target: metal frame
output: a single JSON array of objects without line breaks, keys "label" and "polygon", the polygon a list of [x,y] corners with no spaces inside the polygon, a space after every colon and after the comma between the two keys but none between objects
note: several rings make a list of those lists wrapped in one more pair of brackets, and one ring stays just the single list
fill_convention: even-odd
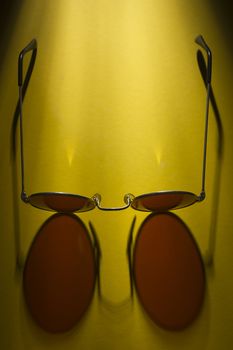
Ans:
[{"label": "metal frame", "polygon": [[[170,195],[177,195],[186,196],[192,198],[188,204],[182,205],[175,205],[174,207],[170,207],[164,210],[176,209],[185,207],[204,200],[206,196],[205,187],[207,149],[208,127],[209,105],[211,86],[212,62],[212,54],[203,37],[200,34],[194,41],[205,50],[207,54],[207,65],[206,88],[207,92],[206,99],[205,124],[203,152],[202,177],[202,183],[200,195],[197,195],[191,192],[183,191],[160,191],[144,194],[136,197],[130,193],[126,194],[124,198],[125,205],[120,207],[101,207],[101,194],[95,194],[92,198],[74,194],[62,192],[45,192],[35,193],[28,196],[25,190],[24,152],[23,137],[23,100],[34,66],[37,53],[37,42],[35,38],[20,52],[18,60],[18,73],[20,124],[20,143],[21,165],[21,199],[26,203],[30,203],[31,205],[40,209],[56,211],[58,210],[45,206],[45,207],[37,205],[34,200],[36,197],[43,196],[51,199],[52,196],[58,196],[61,198],[71,198],[84,201],[83,207],[76,210],[68,210],[68,212],[80,212],[94,209],[97,206],[99,210],[108,211],[117,211],[126,209],[130,207],[137,210],[150,211],[155,211],[152,209],[139,209],[136,204],[141,201],[141,200],[151,196],[156,197]],[[30,61],[24,81],[23,80],[23,60],[25,55],[32,50],[32,53]]]},{"label": "metal frame", "polygon": [[92,197],[98,208],[99,209],[103,211],[118,211],[126,209],[130,206],[134,196],[131,194],[126,194],[124,197],[124,201],[126,205],[121,207],[103,207],[100,205],[101,201],[101,195],[97,193]]},{"label": "metal frame", "polygon": [[[23,100],[26,90],[28,84],[33,70],[36,58],[37,52],[37,43],[36,39],[34,39],[20,52],[18,60],[18,76],[19,98],[19,104],[20,126],[20,143],[21,165],[21,198],[25,203],[29,203],[33,206],[39,208],[39,209],[50,210],[49,207],[45,209],[41,207],[37,207],[32,201],[33,197],[40,195],[44,195],[46,197],[53,195],[57,195],[61,197],[63,196],[76,198],[86,200],[86,205],[82,211],[94,209],[96,205],[93,199],[86,197],[78,195],[62,192],[48,192],[34,193],[28,196],[25,190],[25,181],[24,158],[24,154],[23,131]],[[23,82],[23,63],[24,57],[29,51],[33,51],[31,57],[27,72]]]},{"label": "metal frame", "polygon": [[[27,86],[29,82],[34,66],[36,58],[37,52],[37,43],[36,39],[34,39],[20,52],[18,60],[18,76],[19,98],[19,107],[20,127],[20,142],[21,164],[21,199],[25,202],[27,202],[27,198],[28,198],[25,191],[24,170],[24,163],[23,140],[23,114],[22,109],[24,94],[25,96]],[[23,80],[23,61],[25,54],[29,52],[30,51],[32,51],[32,53],[28,69],[26,75],[24,82]]]},{"label": "metal frame", "polygon": [[205,191],[205,185],[206,165],[207,149],[208,129],[209,109],[210,94],[211,88],[212,67],[212,54],[210,49],[201,35],[199,35],[195,40],[195,42],[199,45],[206,51],[207,55],[207,66],[206,87],[207,92],[206,101],[206,106],[205,127],[204,137],[203,154],[203,160],[202,181],[202,189],[200,195],[201,198],[204,199],[206,194]]},{"label": "metal frame", "polygon": [[183,196],[187,195],[191,198],[190,203],[183,205],[184,206],[178,204],[177,206],[167,208],[166,210],[169,210],[181,208],[194,204],[196,202],[200,202],[204,200],[206,196],[205,188],[206,170],[207,147],[208,131],[209,107],[210,96],[211,86],[212,64],[212,54],[210,49],[201,35],[196,37],[195,42],[199,45],[206,51],[207,55],[207,65],[206,88],[207,93],[206,98],[205,122],[205,124],[203,151],[202,178],[201,189],[199,196],[191,192],[181,191],[163,191],[153,192],[141,195],[133,198],[131,202],[131,206],[133,209],[145,211],[152,211],[154,210],[149,210],[145,208],[143,209],[138,209],[136,204],[147,197],[153,196],[155,197],[169,195],[179,195]]}]

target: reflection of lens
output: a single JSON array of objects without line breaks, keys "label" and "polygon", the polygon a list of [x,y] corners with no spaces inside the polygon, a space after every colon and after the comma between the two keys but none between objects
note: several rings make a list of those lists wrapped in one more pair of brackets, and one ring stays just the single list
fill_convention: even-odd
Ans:
[{"label": "reflection of lens", "polygon": [[28,199],[30,204],[35,207],[46,210],[53,211],[68,213],[69,212],[79,212],[91,210],[96,206],[93,200],[87,197],[59,192],[46,192],[44,193],[37,193],[30,195]]},{"label": "reflection of lens", "polygon": [[93,248],[86,229],[81,220],[74,215],[66,214],[56,214],[50,218],[41,228],[35,238],[29,251],[24,270],[23,278],[24,292],[26,303],[32,316],[42,329],[54,333],[64,332],[69,330],[80,320],[87,309],[91,301],[94,289],[96,268]]},{"label": "reflection of lens", "polygon": [[138,296],[143,306],[150,317],[157,325],[166,329],[173,330],[179,330],[185,328],[195,319],[199,312],[204,298],[205,284],[205,274],[202,259],[198,248],[187,226],[176,215],[169,213],[151,214],[144,222],[140,228],[135,244],[133,262],[133,271],[136,289]]},{"label": "reflection of lens", "polygon": [[193,204],[198,201],[199,201],[199,197],[194,194],[190,192],[178,191],[167,191],[163,192],[158,192],[145,194],[134,198],[131,205],[134,209],[144,211],[163,211],[182,208]]}]

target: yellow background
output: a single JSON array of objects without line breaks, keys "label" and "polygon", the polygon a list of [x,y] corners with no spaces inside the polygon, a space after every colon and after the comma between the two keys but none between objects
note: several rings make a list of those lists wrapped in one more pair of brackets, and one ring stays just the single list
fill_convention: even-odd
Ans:
[{"label": "yellow background", "polygon": [[[2,25],[0,81],[0,140],[1,162],[0,203],[0,348],[9,350],[34,349],[167,349],[230,349],[233,341],[233,298],[232,259],[233,241],[232,200],[233,196],[232,181],[233,160],[232,155],[233,125],[232,118],[232,48],[230,38],[225,31],[232,19],[223,2],[171,0],[120,0],[80,1],[25,0],[2,13]],[[201,33],[213,51],[213,87],[223,126],[223,151],[220,159],[218,152],[220,140],[215,116],[211,107],[210,116],[206,186],[207,198],[204,202],[177,212],[194,234],[204,258],[208,258],[208,248],[213,255],[214,263],[207,267],[207,292],[204,306],[199,318],[185,331],[173,333],[162,330],[150,322],[135,297],[131,302],[126,251],[128,233],[133,217],[138,216],[135,232],[146,215],[129,209],[122,212],[103,212],[96,210],[78,215],[87,224],[90,219],[97,231],[103,255],[101,270],[102,291],[110,303],[101,303],[96,292],[85,319],[68,334],[52,336],[38,329],[28,315],[23,302],[21,273],[16,267],[16,253],[20,249],[20,260],[24,260],[31,242],[39,228],[50,214],[20,203],[19,140],[17,135],[16,165],[12,156],[11,133],[14,112],[17,100],[17,61],[19,52],[34,36],[38,41],[38,57],[24,104],[25,182],[27,194],[42,191],[61,191],[75,193],[90,197],[97,192],[101,193],[103,206],[122,206],[124,194],[130,192],[136,195],[159,190],[186,190],[199,194],[201,187],[202,155],[205,103],[205,91],[196,60],[197,47],[193,39]],[[19,184],[15,190],[14,182],[17,177]],[[225,21],[221,22],[224,9]]]}]

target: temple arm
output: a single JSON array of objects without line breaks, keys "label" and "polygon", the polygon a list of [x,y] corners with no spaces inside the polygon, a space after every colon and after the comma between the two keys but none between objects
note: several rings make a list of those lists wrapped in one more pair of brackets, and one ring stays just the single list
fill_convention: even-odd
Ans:
[{"label": "temple arm", "polygon": [[207,65],[206,84],[207,94],[206,99],[206,103],[205,124],[204,140],[203,153],[203,160],[202,181],[202,188],[200,196],[200,200],[203,200],[205,197],[205,183],[206,165],[207,147],[208,127],[209,106],[210,94],[211,86],[212,66],[212,55],[211,51],[206,43],[204,39],[200,34],[195,40],[195,42],[199,45],[206,51],[207,55]]},{"label": "temple arm", "polygon": [[[34,67],[37,51],[37,43],[36,39],[34,39],[20,52],[18,60],[18,75],[19,97],[19,102],[20,124],[20,143],[21,165],[21,199],[26,202],[27,202],[27,196],[25,192],[24,183],[24,165],[23,142],[23,114],[22,109],[23,99]],[[25,77],[25,79],[23,79],[23,63],[24,57],[26,53],[31,52],[29,51],[33,51],[31,57]]]}]

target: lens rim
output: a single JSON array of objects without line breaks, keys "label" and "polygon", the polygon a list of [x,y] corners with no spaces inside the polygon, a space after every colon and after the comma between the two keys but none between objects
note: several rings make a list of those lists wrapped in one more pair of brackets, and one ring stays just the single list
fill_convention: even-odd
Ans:
[{"label": "lens rim", "polygon": [[[134,197],[131,203],[131,207],[136,210],[148,212],[164,212],[172,210],[181,209],[189,206],[198,202],[202,201],[204,198],[202,200],[201,196],[197,196],[197,195],[191,192],[185,191],[173,191],[175,190],[169,191],[170,190],[166,191],[162,191],[152,192],[144,194]],[[167,206],[167,208],[163,208],[159,209],[160,208],[153,209],[149,209],[140,203],[142,200],[152,196],[157,197],[161,196],[165,196],[168,195],[177,195],[186,196],[186,195],[193,198],[192,202],[191,200],[187,203],[182,204],[182,202],[172,206]]]},{"label": "lens rim", "polygon": [[[76,194],[73,194],[65,192],[39,192],[31,194],[27,198],[27,202],[32,205],[32,206],[41,210],[56,212],[61,213],[68,213],[83,212],[93,210],[96,206],[96,205],[93,199],[88,197]],[[63,197],[77,198],[84,201],[84,205],[81,208],[72,210],[59,210],[52,208],[51,208],[44,203],[44,206],[38,204],[34,202],[34,199],[39,196],[42,197],[56,196],[60,198]]]}]

